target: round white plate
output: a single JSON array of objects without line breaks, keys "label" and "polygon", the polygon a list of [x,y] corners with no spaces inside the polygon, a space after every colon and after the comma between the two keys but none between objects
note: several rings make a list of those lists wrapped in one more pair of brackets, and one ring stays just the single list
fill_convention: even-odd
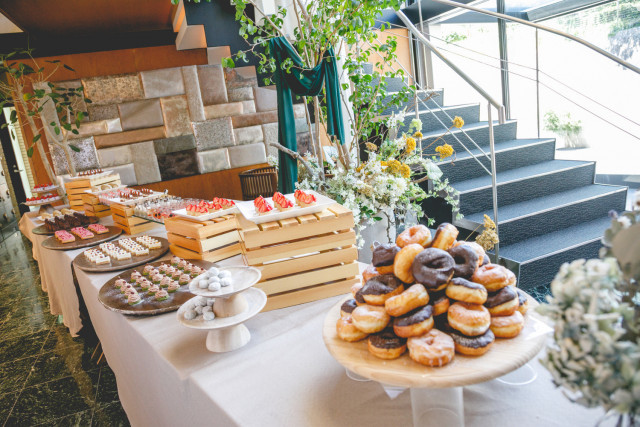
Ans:
[{"label": "round white plate", "polygon": [[222,271],[227,271],[231,272],[231,277],[232,283],[229,287],[224,287],[219,290],[214,292],[207,289],[199,289],[198,284],[204,273],[191,280],[189,283],[189,291],[193,294],[211,298],[224,297],[240,292],[256,284],[261,279],[261,272],[257,268],[244,266],[230,266],[228,267],[217,267]]},{"label": "round white plate", "polygon": [[198,299],[206,299],[205,297],[197,296],[184,303],[178,310],[177,314],[179,322],[183,325],[190,328],[206,330],[228,328],[242,323],[256,315],[263,309],[266,304],[267,299],[266,295],[262,290],[254,288],[249,288],[242,294],[246,299],[248,307],[245,311],[237,315],[229,317],[216,317],[210,321],[205,321],[201,315],[192,320],[188,320],[184,318],[185,312],[193,307]]}]

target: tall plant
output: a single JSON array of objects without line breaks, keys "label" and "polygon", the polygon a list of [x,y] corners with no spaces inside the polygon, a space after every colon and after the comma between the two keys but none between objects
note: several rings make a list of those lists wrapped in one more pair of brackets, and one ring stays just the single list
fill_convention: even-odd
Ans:
[{"label": "tall plant", "polygon": [[[44,61],[51,64],[46,70],[32,55],[32,49],[15,50],[7,55],[0,55],[0,72],[6,76],[6,80],[0,80],[0,108],[12,104],[16,107],[10,115],[10,124],[19,123],[28,125],[33,135],[31,141],[25,141],[28,156],[32,157],[35,149],[39,153],[50,181],[55,183],[56,175],[46,156],[43,144],[43,136],[49,144],[59,147],[66,157],[70,175],[75,177],[76,173],[70,150],[77,152],[81,149],[68,141],[71,135],[78,135],[81,124],[86,112],[79,110],[80,103],[92,103],[84,94],[84,87],[68,88],[57,86],[50,81],[61,67],[74,71],[71,67],[62,63],[58,60]],[[55,113],[57,120],[49,121],[45,120],[45,112],[47,108]],[[15,56],[26,56],[28,60],[16,60]],[[63,195],[61,188],[58,192]]]}]

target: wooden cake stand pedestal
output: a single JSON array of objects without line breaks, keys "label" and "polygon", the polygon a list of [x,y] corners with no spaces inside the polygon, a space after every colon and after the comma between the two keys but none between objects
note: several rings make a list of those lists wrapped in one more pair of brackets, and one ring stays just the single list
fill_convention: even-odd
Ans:
[{"label": "wooden cake stand pedestal", "polygon": [[543,322],[541,318],[534,310],[538,304],[529,295],[529,310],[525,317],[525,324],[521,334],[512,339],[496,339],[491,349],[484,356],[472,357],[456,354],[452,362],[442,367],[432,368],[416,363],[405,353],[400,358],[392,360],[383,360],[372,355],[367,348],[367,340],[351,343],[341,340],[336,334],[336,323],[340,316],[340,307],[350,296],[332,307],[325,319],[323,330],[323,337],[330,354],[349,371],[361,377],[380,382],[389,396],[394,398],[407,388],[410,388],[414,426],[432,425],[445,426],[464,426],[463,387],[496,379],[520,368],[539,353],[552,329]]}]

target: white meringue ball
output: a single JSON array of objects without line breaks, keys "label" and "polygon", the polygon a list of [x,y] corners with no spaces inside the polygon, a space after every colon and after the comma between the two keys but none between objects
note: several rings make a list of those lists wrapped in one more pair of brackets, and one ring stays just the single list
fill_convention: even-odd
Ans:
[{"label": "white meringue ball", "polygon": [[212,311],[208,311],[203,313],[203,319],[206,321],[210,321],[215,319],[215,316],[213,312]]},{"label": "white meringue ball", "polygon": [[202,314],[203,310],[203,307],[201,306],[197,306],[195,307],[195,311],[198,315]]},{"label": "white meringue ball", "polygon": [[195,299],[195,306],[199,306],[201,307],[206,305],[206,300],[203,298],[199,298]]},{"label": "white meringue ball", "polygon": [[204,289],[206,289],[207,288],[209,284],[207,280],[200,280],[198,284],[199,288]]},{"label": "white meringue ball", "polygon": [[203,314],[209,311],[212,311],[212,307],[210,306],[205,306],[202,308]]},{"label": "white meringue ball", "polygon": [[224,278],[230,278],[232,276],[231,272],[224,270],[225,271],[221,271],[218,273],[218,277],[221,279]]},{"label": "white meringue ball", "polygon": [[220,281],[220,277],[219,279],[216,275],[216,277],[212,277],[208,279],[208,283],[219,283]]},{"label": "white meringue ball", "polygon": [[214,302],[215,302],[215,298],[208,298],[206,303],[208,307],[209,306],[213,306]]},{"label": "white meringue ball", "polygon": [[184,318],[187,320],[194,320],[197,315],[195,311],[193,310],[187,310],[184,314]]},{"label": "white meringue ball", "polygon": [[219,282],[210,282],[208,286],[208,290],[212,292],[219,291],[221,287],[221,283]]},{"label": "white meringue ball", "polygon": [[208,271],[209,275],[212,276],[217,276],[219,274],[220,270],[216,267],[211,267]]},{"label": "white meringue ball", "polygon": [[223,278],[222,280],[221,278],[220,285],[223,287],[227,287],[233,284],[230,278]]}]

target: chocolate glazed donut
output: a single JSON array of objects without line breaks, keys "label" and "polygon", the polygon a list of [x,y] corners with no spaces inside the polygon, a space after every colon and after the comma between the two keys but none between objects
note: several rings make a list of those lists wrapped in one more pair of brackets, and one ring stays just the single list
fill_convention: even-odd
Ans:
[{"label": "chocolate glazed donut", "polygon": [[377,267],[388,266],[393,265],[396,254],[402,249],[393,243],[389,243],[387,244],[380,244],[373,249],[372,256],[372,266]]},{"label": "chocolate glazed donut", "polygon": [[404,284],[392,274],[386,274],[373,277],[366,282],[362,289],[359,290],[356,295],[356,301],[359,294],[368,304],[377,305],[383,305],[387,299],[404,291]]},{"label": "chocolate glazed donut", "polygon": [[415,257],[412,267],[412,273],[417,282],[423,284],[429,291],[436,291],[445,286],[453,275],[455,263],[454,259],[450,254],[443,250],[435,248],[427,248]]},{"label": "chocolate glazed donut", "polygon": [[475,271],[478,265],[479,258],[476,252],[471,247],[461,244],[462,245],[455,246],[449,249],[448,252],[453,258],[455,262],[454,271],[454,277],[461,277],[467,279],[471,277]]}]

